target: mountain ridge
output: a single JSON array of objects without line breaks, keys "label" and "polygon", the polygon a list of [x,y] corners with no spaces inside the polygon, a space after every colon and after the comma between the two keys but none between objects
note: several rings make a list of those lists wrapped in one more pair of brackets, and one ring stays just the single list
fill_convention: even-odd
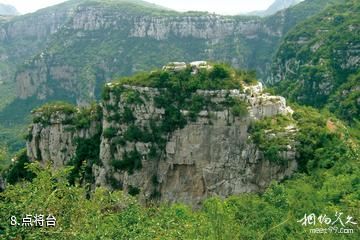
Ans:
[{"label": "mountain ridge", "polygon": [[[109,81],[118,76],[130,75],[139,71],[147,71],[174,60],[193,61],[200,58],[228,62],[239,68],[255,69],[260,79],[265,81],[271,69],[271,64],[274,53],[287,32],[296,24],[306,18],[321,11],[327,4],[336,4],[342,0],[325,1],[321,0],[315,0],[304,2],[265,18],[245,16],[222,16],[200,12],[181,13],[163,10],[156,10],[132,5],[120,11],[112,5],[105,4],[102,8],[98,0],[95,7],[87,1],[70,1],[32,13],[0,21],[0,85],[0,127],[7,127],[0,133],[0,139],[10,139],[11,146],[20,146],[19,137],[9,138],[7,132],[20,133],[31,109],[49,101],[58,100],[65,100],[75,103],[86,104],[99,97],[103,83]],[[19,94],[23,99],[16,98],[16,90]]]}]

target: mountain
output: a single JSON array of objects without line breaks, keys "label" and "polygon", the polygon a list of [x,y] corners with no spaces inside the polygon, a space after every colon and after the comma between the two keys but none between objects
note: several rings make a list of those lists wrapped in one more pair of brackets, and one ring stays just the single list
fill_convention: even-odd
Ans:
[{"label": "mountain", "polygon": [[[360,140],[359,1],[323,0],[306,1],[267,17],[229,17],[197,12],[180,13],[142,2],[85,0],[68,2],[27,15],[0,18],[0,216],[0,239],[7,239],[170,239],[314,239],[314,233],[323,232],[318,238],[333,240],[349,238],[359,239],[358,225],[360,200]],[[257,72],[274,89],[265,89],[255,76]],[[25,147],[19,139],[25,133],[26,148],[13,155],[14,150]],[[202,57],[213,61],[181,62]],[[344,228],[346,235],[334,234],[333,230]],[[217,59],[230,62],[236,69],[225,63],[215,63]],[[291,99],[290,103],[277,93],[285,94]],[[167,59],[176,60],[160,68]],[[257,71],[241,70],[242,65]],[[18,96],[14,96],[15,82]]]},{"label": "mountain", "polygon": [[19,13],[15,7],[13,6],[1,3],[0,4],[0,15],[7,16],[12,16],[19,15]]},{"label": "mountain", "polygon": [[[85,103],[99,95],[101,84],[117,76],[129,75],[139,71],[149,70],[154,67],[158,67],[167,62],[177,59],[184,61],[196,60],[197,58],[228,62],[238,68],[256,69],[260,77],[264,77],[266,73],[265,66],[270,64],[273,50],[288,29],[283,26],[289,22],[297,22],[292,20],[296,15],[285,14],[270,18],[263,19],[252,17],[233,17],[212,15],[204,13],[179,13],[149,6],[126,1],[85,1],[76,7],[69,19],[53,35],[44,49],[18,69],[15,78],[17,83],[18,95],[22,100],[31,97],[38,99],[47,99],[56,93],[68,96],[79,103]],[[302,12],[301,19],[308,16]]]},{"label": "mountain", "polygon": [[278,91],[280,93],[294,101],[311,106],[323,107],[330,103],[332,105],[336,105],[345,107],[338,111],[347,112],[339,117],[344,117],[350,121],[359,119],[359,83],[358,79],[360,64],[359,52],[360,50],[360,42],[358,37],[360,33],[360,21],[359,17],[360,9],[360,5],[358,1],[347,1],[347,3],[328,8],[323,13],[319,14],[300,24],[290,31],[278,51],[273,66],[273,74],[270,83],[274,85]]},{"label": "mountain", "polygon": [[[360,189],[359,145],[349,128],[336,118],[307,107],[287,108],[284,98],[263,92],[262,85],[256,82],[253,73],[232,69],[223,64],[207,65],[204,61],[191,64],[172,63],[159,70],[128,77],[106,84],[101,102],[86,108],[79,108],[66,103],[47,104],[33,111],[33,121],[27,134],[27,148],[15,156],[12,166],[4,173],[5,189],[1,192],[0,205],[1,235],[3,239],[21,238],[28,239],[77,239],[127,239],[167,239],[313,239],[312,224],[305,227],[307,212],[322,208],[328,219],[336,219],[341,215],[349,217],[333,225],[340,228],[343,224],[356,231]],[[30,212],[35,210],[40,213],[47,213],[50,208],[61,228],[49,227],[45,235],[42,228],[17,228],[8,223],[14,211]],[[338,240],[340,236],[330,233],[325,239]],[[11,220],[13,225],[21,218],[14,216]]]},{"label": "mountain", "polygon": [[269,16],[274,14],[279,11],[286,9],[299,3],[305,0],[275,0],[275,2],[270,5],[267,10],[261,11],[256,11],[248,13],[246,14],[248,15],[265,16]]},{"label": "mountain", "polygon": [[236,68],[254,69],[263,81],[267,79],[271,68],[271,64],[275,51],[286,34],[294,25],[319,12],[329,4],[341,2],[341,0],[326,1],[322,0],[306,1],[266,18],[237,16],[221,16],[200,12],[180,13],[141,1],[99,1],[89,0],[77,1],[73,0],[29,14],[11,18],[0,19],[0,142],[5,141],[12,151],[23,144],[19,137],[23,131],[24,123],[29,121],[29,112],[35,107],[52,100],[64,100],[83,105],[99,98],[103,84],[119,76],[125,76],[141,71],[146,71],[157,68],[170,61],[193,61],[199,59],[230,62]]},{"label": "mountain", "polygon": [[[28,141],[28,157],[33,161],[39,160],[46,165],[51,164],[57,168],[67,165],[77,166],[72,175],[73,181],[81,181],[114,189],[121,189],[131,193],[135,188],[139,199],[143,202],[159,201],[170,202],[182,202],[197,207],[209,195],[227,196],[246,192],[261,192],[274,180],[280,180],[290,176],[296,168],[294,135],[297,131],[290,116],[292,109],[286,106],[285,98],[270,95],[264,92],[261,83],[257,83],[252,73],[236,70],[224,65],[209,65],[205,62],[188,63],[172,63],[159,70],[137,75],[106,84],[100,104],[78,110],[72,105],[61,103],[48,104],[33,111],[33,122],[29,128]],[[252,139],[251,123],[270,118],[283,120],[283,125],[263,136]],[[272,138],[273,144],[265,144],[265,139]],[[272,153],[273,148],[278,149],[279,153]]]}]

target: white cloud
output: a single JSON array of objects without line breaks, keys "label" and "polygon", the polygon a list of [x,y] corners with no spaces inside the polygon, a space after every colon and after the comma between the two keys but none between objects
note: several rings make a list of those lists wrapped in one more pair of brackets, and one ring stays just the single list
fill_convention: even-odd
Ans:
[{"label": "white cloud", "polygon": [[[221,14],[234,14],[247,12],[257,10],[262,10],[267,8],[275,0],[147,0],[150,2],[170,8],[175,10],[182,11],[187,11],[192,10],[214,12]],[[23,13],[27,13],[36,11],[36,10],[63,2],[65,0],[0,0],[0,2],[13,5],[17,8],[19,12]]]}]

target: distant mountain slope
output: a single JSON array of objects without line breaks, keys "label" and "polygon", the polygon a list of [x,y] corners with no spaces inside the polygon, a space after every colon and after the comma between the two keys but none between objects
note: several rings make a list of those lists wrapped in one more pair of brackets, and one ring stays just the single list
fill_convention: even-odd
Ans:
[{"label": "distant mountain slope", "polygon": [[[94,98],[100,91],[101,84],[117,76],[123,76],[161,66],[169,61],[178,60],[188,61],[203,59],[231,62],[233,66],[240,68],[256,69],[261,78],[266,75],[266,66],[270,65],[274,50],[288,29],[284,26],[289,22],[295,23],[309,16],[305,11],[297,11],[302,16],[298,16],[296,10],[293,15],[287,13],[290,9],[282,14],[267,18],[218,16],[204,13],[181,13],[165,10],[160,7],[140,1],[135,2],[123,1],[84,1],[75,8],[68,22],[54,35],[46,48],[17,72],[16,78],[18,85],[18,96],[24,99],[35,96],[39,99],[45,99],[55,94],[66,95],[76,99],[79,104]],[[321,7],[316,6],[316,11],[320,11]],[[299,18],[294,22],[293,18]]]},{"label": "distant mountain slope", "polygon": [[1,3],[0,4],[0,15],[7,16],[19,15],[19,13],[15,7],[13,6]]},{"label": "distant mountain slope", "polygon": [[45,99],[55,95],[66,95],[80,103],[94,99],[101,90],[101,85],[117,76],[129,75],[135,72],[147,70],[161,66],[170,61],[178,60],[189,61],[201,59],[210,59],[231,62],[236,67],[256,68],[256,65],[250,65],[249,61],[253,42],[260,42],[264,39],[270,39],[261,46],[271,44],[282,35],[275,27],[267,26],[265,22],[259,18],[239,17],[224,17],[202,13],[179,13],[132,3],[112,1],[87,1],[78,6],[69,20],[52,38],[47,47],[17,71],[16,78],[18,85],[18,96],[24,99],[34,96],[39,99]]},{"label": "distant mountain slope", "polygon": [[[360,5],[359,1],[347,1],[346,4],[333,6],[322,13],[304,22],[293,29],[285,39],[279,50],[274,62],[272,82],[278,90],[278,92],[299,103],[320,107],[324,106],[328,103],[328,99],[344,86],[343,90],[359,92],[359,81],[353,80],[350,81],[349,75],[354,74],[359,70],[360,66]],[[360,97],[357,93],[358,99],[353,96],[354,104],[349,111],[354,111],[355,106],[359,111]],[[353,117],[358,118],[358,116],[348,113],[346,115],[349,121]],[[338,96],[337,99],[343,99]],[[342,105],[339,101],[337,104]]]},{"label": "distant mountain slope", "polygon": [[[319,0],[305,1],[269,17],[261,18],[257,17],[223,16],[195,12],[183,14],[142,2],[138,5],[128,1],[70,0],[58,5],[43,9],[34,13],[13,17],[0,17],[0,144],[5,143],[12,152],[22,146],[20,135],[31,109],[49,101],[60,100],[82,103],[91,101],[100,95],[103,83],[119,76],[129,75],[135,72],[150,70],[175,60],[191,61],[201,59],[230,62],[235,68],[255,69],[259,78],[266,80],[271,70],[271,63],[277,49],[287,32],[298,23],[323,10],[327,5],[339,3],[346,0]],[[15,88],[20,98],[16,98]]]},{"label": "distant mountain slope", "polygon": [[[238,68],[255,69],[259,77],[264,80],[270,70],[271,63],[274,53],[284,36],[291,27],[323,9],[326,5],[323,0],[306,1],[267,18],[233,16],[222,16],[195,12],[183,14],[140,1],[136,4],[132,1],[100,1],[88,0],[78,1],[72,0],[0,23],[0,81],[4,83],[0,89],[0,111],[6,104],[6,108],[0,114],[0,120],[3,124],[8,123],[22,122],[25,114],[38,104],[54,99],[61,99],[81,103],[90,101],[100,94],[102,84],[118,76],[129,75],[139,71],[145,71],[161,66],[170,61],[178,60],[189,61],[203,59],[228,62]],[[15,83],[16,78],[18,96],[22,97],[9,104],[15,96]],[[332,0],[332,2],[339,2],[342,0]],[[15,113],[12,109],[19,109]]]},{"label": "distant mountain slope", "polygon": [[286,9],[299,3],[305,0],[275,0],[275,1],[271,6],[270,4],[269,8],[263,11],[254,11],[247,14],[248,15],[265,16],[269,16],[274,14],[279,11]]}]

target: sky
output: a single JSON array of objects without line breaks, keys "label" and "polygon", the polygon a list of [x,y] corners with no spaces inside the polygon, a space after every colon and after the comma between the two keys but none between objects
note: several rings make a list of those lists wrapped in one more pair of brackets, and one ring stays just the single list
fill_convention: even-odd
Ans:
[{"label": "sky", "polygon": [[[235,14],[248,12],[256,10],[263,10],[269,7],[274,0],[147,0],[150,2],[170,8],[179,11],[186,11],[193,10],[202,11],[215,12],[219,14]],[[19,12],[23,14],[36,11],[36,10],[63,2],[65,0],[0,0],[1,3],[9,4],[15,6]]]}]

